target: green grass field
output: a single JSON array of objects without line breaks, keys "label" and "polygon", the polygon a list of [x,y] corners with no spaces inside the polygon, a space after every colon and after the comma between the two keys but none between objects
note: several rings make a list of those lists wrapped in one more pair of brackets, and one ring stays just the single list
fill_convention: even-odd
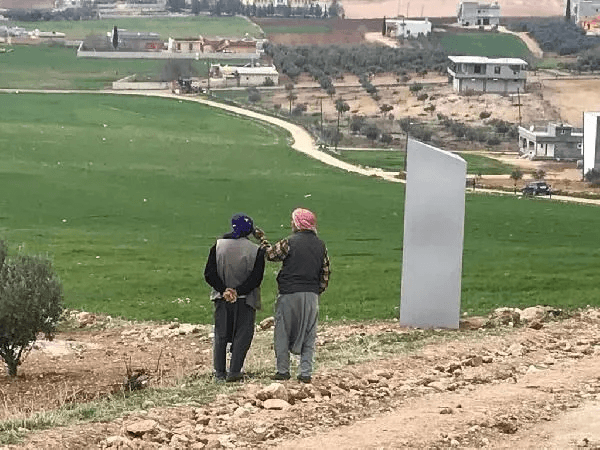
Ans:
[{"label": "green grass field", "polygon": [[[77,58],[75,49],[58,46],[15,46],[12,53],[0,53],[0,88],[35,89],[99,89],[110,87],[112,82],[132,74],[137,74],[137,80],[161,80],[161,74],[168,62],[164,60],[133,60]],[[190,61],[192,69],[197,76],[207,76],[207,61],[195,61]],[[236,64],[241,61],[227,60],[226,64]],[[217,63],[216,59],[211,63]]]},{"label": "green grass field", "polygon": [[451,54],[496,57],[511,57],[528,59],[532,56],[526,45],[517,37],[513,35],[497,33],[477,33],[445,34],[440,37],[440,43],[444,49]]},{"label": "green grass field", "polygon": [[[13,53],[0,53],[0,88],[25,88],[47,89],[99,89],[109,86],[114,81],[129,75],[137,74],[155,79],[160,73],[166,62],[162,61],[140,60],[122,60],[77,58],[75,49],[62,47],[30,46],[16,46]],[[206,72],[204,62],[198,61],[193,61],[193,66],[201,73]]]},{"label": "green grass field", "polygon": [[[176,100],[96,95],[1,94],[4,113],[0,120],[0,234],[17,251],[49,253],[64,284],[67,307],[133,318],[210,323],[212,311],[202,273],[209,248],[216,236],[227,231],[231,213],[243,211],[253,216],[271,239],[287,236],[290,210],[301,205],[318,213],[320,234],[327,243],[332,263],[332,285],[321,301],[322,320],[391,318],[397,316],[403,224],[403,186],[349,174],[321,164],[290,149],[286,134],[278,129],[194,104]],[[567,307],[597,304],[600,292],[596,277],[600,270],[599,250],[594,246],[598,233],[598,208],[510,197],[471,195],[467,196],[463,281],[463,310],[479,314],[495,307],[545,304]],[[263,288],[264,307],[258,319],[271,314],[276,293],[275,276],[279,265],[268,263]]]},{"label": "green grass field", "polygon": [[[382,151],[370,150],[366,151],[342,150],[339,158],[345,161],[363,166],[376,167],[392,171],[399,171],[404,169],[404,153],[393,151]],[[462,152],[457,153],[468,162],[468,174],[478,174],[480,173],[485,175],[510,174],[514,168],[497,160],[481,155]]]},{"label": "green grass field", "polygon": [[35,22],[13,22],[17,25],[30,30],[37,28],[43,31],[53,31],[62,32],[67,35],[67,39],[74,40],[82,39],[89,35],[104,35],[112,30],[115,25],[121,29],[159,33],[162,39],[166,40],[170,37],[191,37],[201,35],[208,37],[214,36],[229,37],[243,37],[246,33],[254,37],[260,37],[260,28],[242,17],[226,17],[192,16],[190,17],[156,18],[122,18],[81,21]]}]

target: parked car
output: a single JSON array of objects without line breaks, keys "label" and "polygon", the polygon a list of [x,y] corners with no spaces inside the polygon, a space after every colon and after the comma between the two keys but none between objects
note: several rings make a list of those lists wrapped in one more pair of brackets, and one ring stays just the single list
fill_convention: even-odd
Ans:
[{"label": "parked car", "polygon": [[543,181],[539,181],[530,183],[520,190],[522,191],[523,195],[530,195],[534,196],[539,195],[551,195],[551,186]]}]

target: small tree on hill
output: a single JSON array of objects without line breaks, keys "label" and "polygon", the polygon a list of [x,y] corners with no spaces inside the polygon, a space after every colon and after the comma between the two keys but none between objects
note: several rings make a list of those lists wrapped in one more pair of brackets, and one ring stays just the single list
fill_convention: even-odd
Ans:
[{"label": "small tree on hill", "polygon": [[569,0],[567,0],[566,3],[565,19],[566,21],[570,21],[571,19],[571,1]]},{"label": "small tree on hill", "polygon": [[37,338],[38,334],[43,333],[49,340],[53,337],[63,309],[62,302],[62,284],[55,273],[49,260],[39,256],[30,256],[20,255],[11,259],[7,259],[7,248],[4,241],[0,241],[0,356],[6,364],[9,376],[13,377],[17,375],[17,369]]},{"label": "small tree on hill", "polygon": [[112,44],[114,49],[116,49],[118,46],[118,31],[117,26],[114,26],[112,36]]},{"label": "small tree on hill", "polygon": [[517,187],[517,182],[523,178],[523,173],[520,169],[516,169],[511,172],[510,177],[513,180],[514,184],[514,193],[516,194]]}]

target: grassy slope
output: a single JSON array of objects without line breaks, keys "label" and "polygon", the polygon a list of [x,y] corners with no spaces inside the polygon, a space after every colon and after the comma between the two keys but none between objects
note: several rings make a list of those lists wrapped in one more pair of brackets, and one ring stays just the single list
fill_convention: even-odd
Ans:
[{"label": "grassy slope", "polygon": [[[0,235],[29,252],[50,252],[64,284],[67,304],[72,307],[142,319],[178,319],[195,322],[211,322],[211,309],[202,275],[207,251],[216,236],[228,230],[229,215],[242,210],[252,215],[272,239],[287,235],[290,210],[300,205],[313,209],[319,214],[321,235],[327,242],[332,261],[332,285],[321,301],[322,318],[388,318],[397,314],[401,254],[403,186],[347,174],[322,165],[289,149],[284,132],[197,105],[170,100],[88,95],[4,95],[0,96],[6,112],[0,119],[0,187],[5,194],[0,201]],[[550,304],[569,306],[592,304],[600,292],[595,276],[600,268],[597,249],[591,245],[597,237],[597,208],[506,197],[469,196],[467,202],[463,281],[463,310],[478,312],[500,305]],[[268,264],[263,291],[265,307],[258,318],[271,314],[278,265]]]},{"label": "grassy slope", "polygon": [[531,55],[526,45],[517,37],[512,35],[495,33],[465,33],[461,34],[449,34],[440,36],[440,42],[444,49],[451,54],[496,57],[506,57],[529,58]]},{"label": "grassy slope", "polygon": [[84,21],[36,22],[14,22],[19,26],[29,30],[37,28],[43,31],[54,31],[66,33],[68,39],[82,39],[89,35],[104,35],[116,25],[121,29],[132,31],[142,31],[159,33],[162,39],[166,40],[170,37],[191,37],[201,35],[208,37],[212,36],[233,37],[242,37],[247,33],[255,38],[260,36],[260,28],[241,17],[218,17],[196,16],[194,17],[152,18],[120,18]]}]

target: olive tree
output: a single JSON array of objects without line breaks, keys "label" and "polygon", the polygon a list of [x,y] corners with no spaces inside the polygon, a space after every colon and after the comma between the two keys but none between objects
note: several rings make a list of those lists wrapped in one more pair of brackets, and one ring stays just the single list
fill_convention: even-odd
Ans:
[{"label": "olive tree", "polygon": [[516,193],[517,187],[517,182],[522,179],[524,174],[523,173],[520,169],[516,169],[511,172],[510,177],[513,180],[514,184],[514,193]]},{"label": "olive tree", "polygon": [[[341,116],[346,112],[350,110],[350,106],[340,98],[340,99],[336,100],[335,106],[338,114],[337,121],[337,135],[339,135],[340,119]],[[336,143],[336,150],[337,148],[337,141]]]},{"label": "olive tree", "polygon": [[12,258],[7,258],[7,247],[4,241],[0,241],[0,356],[5,362],[9,376],[13,377],[17,375],[17,369],[24,357],[31,348],[41,332],[49,339],[53,338],[58,323],[63,310],[62,301],[62,284],[55,273],[49,260],[41,256],[18,255]]}]

